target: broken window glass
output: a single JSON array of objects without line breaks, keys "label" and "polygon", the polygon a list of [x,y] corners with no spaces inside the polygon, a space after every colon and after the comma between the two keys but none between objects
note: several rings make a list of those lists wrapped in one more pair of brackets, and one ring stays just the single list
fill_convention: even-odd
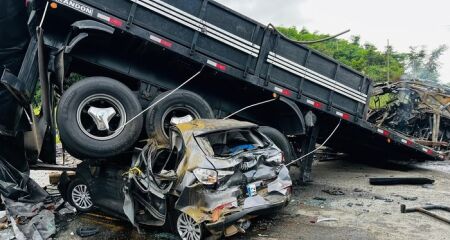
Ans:
[{"label": "broken window glass", "polygon": [[197,137],[200,145],[207,155],[211,156],[220,157],[226,157],[233,156],[242,152],[265,147],[270,143],[260,134],[254,130],[248,129],[243,130],[224,131],[208,134]]}]

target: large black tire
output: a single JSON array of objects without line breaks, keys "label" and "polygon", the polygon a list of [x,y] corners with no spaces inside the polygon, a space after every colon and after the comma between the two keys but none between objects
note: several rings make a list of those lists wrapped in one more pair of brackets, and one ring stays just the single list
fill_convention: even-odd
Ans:
[{"label": "large black tire", "polygon": [[279,148],[283,151],[285,159],[285,162],[288,163],[293,160],[295,159],[295,154],[293,148],[291,144],[284,134],[274,128],[266,126],[260,126],[258,130],[267,137]]},{"label": "large black tire", "polygon": [[[57,121],[61,140],[66,150],[72,155],[81,159],[89,158],[94,159],[108,158],[119,154],[129,149],[138,139],[143,127],[143,117],[140,116],[121,129],[123,124],[137,115],[142,109],[140,104],[137,98],[131,90],[123,84],[115,80],[104,77],[91,77],[80,81],[69,88],[63,95],[58,106],[57,117]],[[89,111],[93,107],[102,109],[113,108],[115,112],[109,122],[109,127],[102,130],[95,123]]]},{"label": "large black tire", "polygon": [[[203,118],[204,119],[210,119],[214,118],[214,114],[208,103],[200,96],[192,92],[184,90],[179,90],[177,91],[160,102],[154,107],[149,110],[146,116],[146,120],[145,124],[147,133],[150,138],[155,138],[159,144],[169,144],[168,130],[170,125],[170,119],[173,117],[180,117],[190,115],[195,119]],[[153,104],[169,94],[171,92],[165,92],[156,97],[151,104]]]}]

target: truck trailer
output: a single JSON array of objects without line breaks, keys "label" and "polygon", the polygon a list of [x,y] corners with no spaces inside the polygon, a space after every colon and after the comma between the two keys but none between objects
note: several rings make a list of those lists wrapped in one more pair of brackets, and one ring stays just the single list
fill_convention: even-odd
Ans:
[{"label": "truck trailer", "polygon": [[[130,151],[144,139],[153,138],[168,144],[168,133],[173,119],[188,118],[223,118],[247,106],[262,102],[268,103],[238,112],[233,118],[271,127],[282,133],[288,141],[273,139],[285,153],[287,161],[296,159],[314,150],[316,143],[323,143],[337,125],[336,131],[326,144],[335,150],[366,160],[414,160],[443,159],[445,155],[391,129],[382,128],[366,121],[372,86],[372,80],[347,66],[308,47],[287,38],[270,25],[266,26],[211,0],[29,0],[25,2],[29,13],[28,28],[31,36],[20,71],[17,75],[4,68],[0,81],[24,108],[22,114],[30,125],[25,133],[26,156],[33,165],[39,159],[48,164],[56,164],[55,138],[58,132],[65,149],[79,159],[108,159]],[[32,104],[37,87],[41,90],[42,107],[39,115],[33,114]],[[8,131],[13,134],[19,129],[12,127]],[[68,80],[79,78],[73,85]],[[173,93],[180,84],[184,87]]]}]

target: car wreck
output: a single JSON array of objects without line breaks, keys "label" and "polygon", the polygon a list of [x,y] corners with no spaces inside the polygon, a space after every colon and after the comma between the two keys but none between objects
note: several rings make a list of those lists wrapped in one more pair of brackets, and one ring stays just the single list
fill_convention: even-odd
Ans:
[{"label": "car wreck", "polygon": [[283,207],[288,203],[291,195],[292,185],[288,170],[285,165],[282,151],[268,138],[259,132],[256,124],[231,120],[205,120],[201,119],[179,124],[170,129],[170,147],[160,145],[152,139],[141,149],[137,149],[130,166],[98,161],[94,162],[86,161],[79,165],[75,178],[65,181],[61,177],[60,190],[67,192],[66,197],[79,211],[84,212],[97,208],[120,218],[128,220],[136,226],[164,226],[177,234],[184,239],[201,239],[210,234],[216,237],[227,236],[242,232],[250,226],[249,219],[254,216],[266,213]]}]

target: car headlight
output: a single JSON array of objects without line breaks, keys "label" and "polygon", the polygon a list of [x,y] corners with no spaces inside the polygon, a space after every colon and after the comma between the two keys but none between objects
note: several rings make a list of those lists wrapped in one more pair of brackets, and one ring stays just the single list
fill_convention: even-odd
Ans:
[{"label": "car headlight", "polygon": [[280,164],[284,162],[284,154],[281,152],[279,152],[271,156],[269,156],[264,160],[268,163],[273,163]]},{"label": "car headlight", "polygon": [[207,185],[212,185],[216,183],[221,179],[227,176],[234,174],[234,172],[232,171],[228,171],[218,170],[206,169],[198,168],[193,171],[193,172],[195,176],[198,180],[201,183]]}]

